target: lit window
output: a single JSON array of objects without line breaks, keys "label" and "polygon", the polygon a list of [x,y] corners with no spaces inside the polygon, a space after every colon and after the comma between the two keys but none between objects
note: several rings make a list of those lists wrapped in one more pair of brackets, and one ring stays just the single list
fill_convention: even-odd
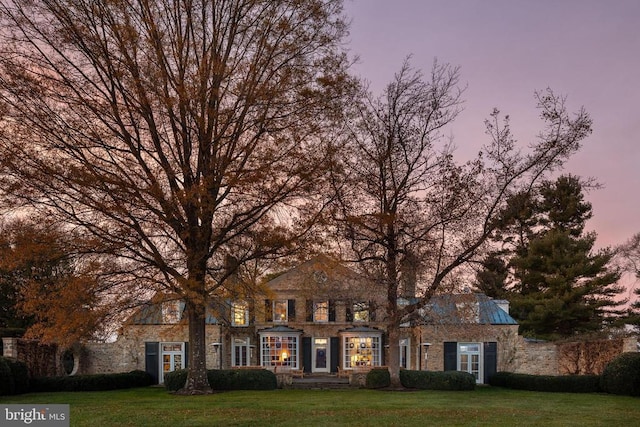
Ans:
[{"label": "lit window", "polygon": [[359,302],[353,304],[353,322],[369,322],[370,318],[369,308],[369,304],[365,302]]},{"label": "lit window", "polygon": [[280,366],[286,366],[294,369],[298,368],[298,335],[263,335],[261,338],[261,365],[265,367]]},{"label": "lit window", "polygon": [[352,369],[356,367],[367,366],[380,366],[381,354],[380,335],[374,336],[343,336],[344,350],[344,361],[343,365],[345,369]]},{"label": "lit window", "polygon": [[400,367],[405,369],[409,369],[410,349],[410,339],[401,339],[399,342],[399,350],[400,354],[399,355]]},{"label": "lit window", "polygon": [[185,368],[183,364],[184,358],[184,343],[162,343],[161,346],[162,356],[162,363],[160,375],[160,383],[164,383],[164,376],[166,373]]},{"label": "lit window", "polygon": [[273,302],[273,322],[287,322],[288,318],[288,300],[277,300]]},{"label": "lit window", "polygon": [[315,302],[313,307],[314,319],[315,322],[329,322],[329,301],[323,301],[321,302]]},{"label": "lit window", "polygon": [[248,304],[244,301],[238,301],[232,303],[231,314],[231,320],[232,326],[248,326],[249,322],[249,315]]}]

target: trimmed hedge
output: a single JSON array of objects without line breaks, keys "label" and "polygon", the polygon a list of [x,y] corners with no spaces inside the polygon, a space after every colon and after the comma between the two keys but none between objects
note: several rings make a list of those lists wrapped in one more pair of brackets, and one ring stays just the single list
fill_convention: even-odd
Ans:
[{"label": "trimmed hedge", "polygon": [[367,373],[366,380],[366,388],[371,389],[375,389],[380,388],[389,387],[391,383],[390,371],[386,368],[383,369],[381,368],[378,369],[374,368]]},{"label": "trimmed hedge", "polygon": [[624,353],[612,360],[605,368],[601,376],[601,387],[603,391],[613,394],[635,396],[640,396],[640,353],[634,352]]},{"label": "trimmed hedge", "polygon": [[493,386],[531,391],[550,392],[583,393],[593,393],[602,391],[600,387],[600,375],[574,375],[560,376],[538,375],[521,374],[506,372],[499,372],[489,377],[489,384]]},{"label": "trimmed hedge", "polygon": [[28,392],[29,386],[28,370],[26,364],[23,362],[0,356],[0,395],[7,395],[22,394]]},{"label": "trimmed hedge", "polygon": [[30,391],[35,392],[79,391],[100,391],[150,386],[154,381],[150,374],[140,370],[136,370],[126,373],[103,374],[87,375],[80,375],[60,377],[44,377],[31,379],[30,384]]},{"label": "trimmed hedge", "polygon": [[461,391],[474,390],[476,385],[475,377],[471,374],[466,372],[452,371],[428,371],[400,370],[400,379],[403,386],[407,388],[411,388],[429,390],[438,390]]},{"label": "trimmed hedge", "polygon": [[[273,372],[263,369],[231,369],[225,370],[213,369],[207,371],[207,375],[209,383],[212,389],[220,391],[237,390],[273,390],[277,388],[277,379]],[[169,391],[176,391],[185,386],[187,375],[187,370],[183,369],[170,372],[164,375],[164,380],[165,388]]]}]

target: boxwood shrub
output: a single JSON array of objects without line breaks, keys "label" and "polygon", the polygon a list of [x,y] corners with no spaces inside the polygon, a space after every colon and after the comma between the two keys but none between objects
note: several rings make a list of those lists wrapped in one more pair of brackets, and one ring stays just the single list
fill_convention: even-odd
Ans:
[{"label": "boxwood shrub", "polygon": [[0,395],[5,395],[22,394],[28,392],[29,386],[28,370],[26,364],[23,362],[0,356]]},{"label": "boxwood shrub", "polygon": [[373,389],[388,387],[390,386],[391,382],[390,374],[388,368],[373,368],[367,373],[366,380],[366,388]]},{"label": "boxwood shrub", "polygon": [[474,390],[476,384],[475,377],[467,372],[451,371],[426,371],[400,370],[400,379],[403,386],[407,388],[411,388],[429,390],[446,390],[459,391]]},{"label": "boxwood shrub", "polygon": [[120,389],[150,386],[153,382],[153,378],[147,372],[137,370],[126,373],[101,374],[89,375],[80,375],[60,377],[44,377],[31,379],[30,384],[30,391],[35,392],[79,391],[99,391]]},{"label": "boxwood shrub", "polygon": [[548,392],[587,393],[593,393],[601,391],[600,384],[600,376],[596,375],[574,375],[560,376],[538,375],[521,374],[506,372],[499,372],[489,377],[489,384],[493,386],[523,390]]},{"label": "boxwood shrub", "polygon": [[601,386],[603,391],[614,394],[636,396],[640,396],[640,353],[633,352],[624,353],[612,360],[605,368],[601,377]]},{"label": "boxwood shrub", "polygon": [[[277,388],[277,379],[273,372],[263,369],[233,369],[225,370],[213,369],[207,371],[207,375],[209,383],[212,389],[221,391],[226,390],[272,390]],[[164,377],[165,388],[169,391],[176,391],[185,386],[187,375],[187,370],[183,369],[167,373]]]}]

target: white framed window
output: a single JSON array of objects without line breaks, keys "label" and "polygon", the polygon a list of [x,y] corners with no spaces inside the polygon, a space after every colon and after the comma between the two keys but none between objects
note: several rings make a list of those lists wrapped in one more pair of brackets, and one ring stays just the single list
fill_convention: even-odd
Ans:
[{"label": "white framed window", "polygon": [[370,317],[369,302],[357,302],[352,305],[353,311],[353,322],[370,322]]},{"label": "white framed window", "polygon": [[261,356],[261,366],[266,367],[286,366],[294,369],[298,369],[299,363],[299,334],[274,334],[268,333],[266,334],[261,334],[261,342],[260,346]]},{"label": "white framed window", "polygon": [[182,312],[184,305],[183,301],[176,300],[174,301],[166,301],[162,303],[162,320],[163,324],[177,324],[181,319]]},{"label": "white framed window", "polygon": [[410,368],[410,338],[406,338],[399,341],[399,364],[401,368],[408,369]]},{"label": "white framed window", "polygon": [[283,323],[288,321],[288,300],[273,300],[273,322]]},{"label": "white framed window", "polygon": [[184,343],[173,342],[164,342],[160,344],[161,354],[160,379],[160,383],[164,383],[164,376],[166,373],[185,368],[184,361]]},{"label": "white framed window", "polygon": [[482,343],[458,343],[457,359],[457,370],[470,373],[476,378],[476,382],[479,383],[483,377],[483,367],[481,362],[482,358],[482,350],[483,346]]},{"label": "white framed window", "polygon": [[232,326],[240,327],[249,326],[249,309],[247,301],[234,301],[231,306],[231,322]]},{"label": "white framed window", "polygon": [[247,337],[245,338],[234,337],[232,340],[232,366],[247,366],[251,365],[252,348],[250,345],[250,338]]},{"label": "white framed window", "polygon": [[343,365],[344,369],[351,369],[362,366],[381,366],[381,334],[368,334],[364,335],[352,334],[343,334]]},{"label": "white framed window", "polygon": [[323,323],[329,321],[329,301],[321,301],[317,302],[314,302],[313,307],[313,322],[319,322]]}]

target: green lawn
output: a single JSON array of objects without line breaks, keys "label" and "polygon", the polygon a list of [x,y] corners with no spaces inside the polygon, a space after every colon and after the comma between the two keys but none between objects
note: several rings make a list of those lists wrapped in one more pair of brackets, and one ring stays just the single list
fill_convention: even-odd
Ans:
[{"label": "green lawn", "polygon": [[450,392],[418,391],[398,392],[363,390],[325,391],[299,391],[291,390],[226,392],[205,396],[177,396],[168,394],[164,389],[153,387],[109,392],[53,393],[32,394],[0,398],[0,403],[66,403],[71,405],[71,426],[207,426],[262,425],[285,426],[334,426],[338,425],[361,426],[457,425],[530,426],[583,426],[602,425],[615,426],[640,425],[640,400],[635,398],[602,394],[558,394],[521,391],[484,387],[471,392]]}]

